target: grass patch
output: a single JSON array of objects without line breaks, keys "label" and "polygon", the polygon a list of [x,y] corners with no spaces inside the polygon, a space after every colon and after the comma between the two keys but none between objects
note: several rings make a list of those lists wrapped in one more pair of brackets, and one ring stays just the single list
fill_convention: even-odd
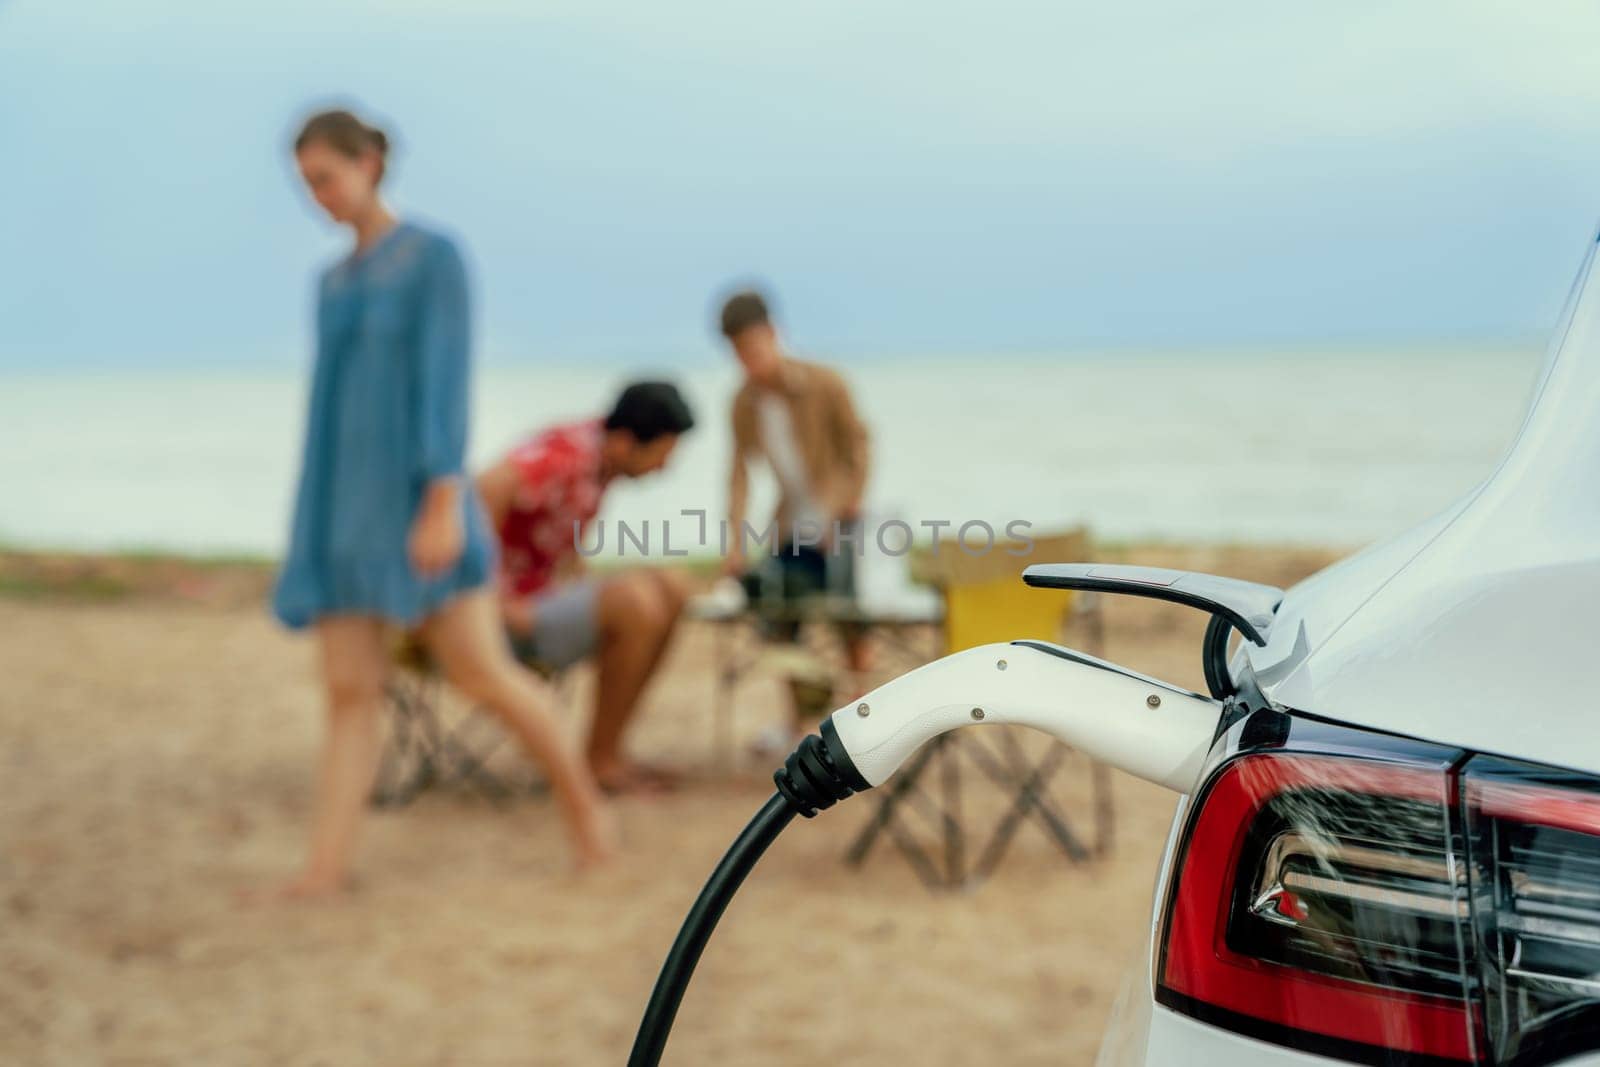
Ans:
[{"label": "grass patch", "polygon": [[107,574],[66,575],[38,573],[14,573],[0,570],[0,597],[31,600],[60,599],[95,602],[109,602],[128,598],[137,591],[132,583]]}]

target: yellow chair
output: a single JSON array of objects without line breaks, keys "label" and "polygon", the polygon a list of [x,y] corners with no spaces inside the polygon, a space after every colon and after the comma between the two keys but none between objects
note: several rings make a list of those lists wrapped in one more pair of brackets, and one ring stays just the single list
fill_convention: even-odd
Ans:
[{"label": "yellow chair", "polygon": [[[1025,639],[1059,642],[1076,607],[1088,615],[1098,614],[1094,597],[1065,590],[1038,590],[1024,585],[1020,577],[1025,567],[1035,562],[1088,561],[1090,547],[1087,529],[1080,528],[1033,538],[1031,543],[1018,541],[997,543],[991,550],[979,553],[980,545],[962,546],[949,539],[942,540],[923,565],[923,577],[941,591],[945,606],[944,633],[946,654],[988,643]],[[1090,642],[1098,644],[1098,627]]]},{"label": "yellow chair", "polygon": [[[1075,833],[1048,790],[1050,779],[1060,770],[1071,750],[1052,739],[1039,755],[1030,755],[1012,728],[983,727],[994,745],[963,730],[940,735],[917,753],[883,789],[877,812],[846,852],[846,861],[860,865],[880,835],[887,836],[929,886],[958,886],[978,882],[993,872],[1023,821],[1032,816],[1060,850],[1074,863],[1104,854],[1109,848],[1114,815],[1107,769],[1097,762],[1088,767],[1093,837],[1087,844]],[[1092,559],[1088,530],[1079,528],[1033,537],[1031,542],[998,543],[986,553],[946,540],[914,562],[915,575],[939,589],[944,603],[944,654],[984,644],[1025,639],[1061,642],[1069,621],[1082,621],[1084,650],[1099,656],[1103,650],[1103,625],[1097,596],[1087,592],[1031,589],[1021,581],[1022,570],[1033,563]],[[1006,811],[969,867],[959,770],[963,762],[973,764],[1011,798]],[[932,855],[899,820],[899,808],[906,804],[930,816],[942,848],[942,858]],[[937,788],[922,789],[922,778],[939,763],[931,779]]]}]

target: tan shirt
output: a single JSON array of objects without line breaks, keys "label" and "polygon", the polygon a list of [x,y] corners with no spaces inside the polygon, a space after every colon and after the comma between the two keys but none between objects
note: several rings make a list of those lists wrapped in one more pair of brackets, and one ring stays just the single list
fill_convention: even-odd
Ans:
[{"label": "tan shirt", "polygon": [[[780,544],[789,535],[802,503],[810,503],[825,516],[824,538],[831,535],[832,520],[859,507],[867,479],[869,459],[868,432],[856,412],[844,380],[834,370],[812,363],[785,357],[777,393],[788,408],[790,426],[809,484],[809,501],[802,502],[781,487],[774,519]],[[728,537],[736,545],[746,515],[749,465],[756,457],[773,464],[764,444],[758,405],[763,390],[747,381],[735,396],[732,407],[734,449],[730,476]],[[746,548],[757,547],[752,539]],[[756,526],[757,535],[765,528]]]}]

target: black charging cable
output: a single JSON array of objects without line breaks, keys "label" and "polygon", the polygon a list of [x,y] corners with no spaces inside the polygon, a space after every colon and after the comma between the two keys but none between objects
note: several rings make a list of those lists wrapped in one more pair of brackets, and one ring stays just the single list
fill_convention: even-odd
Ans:
[{"label": "black charging cable", "polygon": [[774,775],[777,790],[734,841],[709,878],[689,912],[667,956],[643,1016],[628,1063],[630,1067],[657,1067],[685,991],[708,941],[726,907],[762,855],[797,814],[807,818],[870,786],[856,769],[828,719],[823,721],[819,735],[808,735]]},{"label": "black charging cable", "polygon": [[1226,700],[1237,692],[1228,668],[1228,643],[1234,628],[1230,621],[1221,614],[1214,614],[1210,619],[1204,636],[1202,655],[1205,678],[1211,696],[1219,700]]}]

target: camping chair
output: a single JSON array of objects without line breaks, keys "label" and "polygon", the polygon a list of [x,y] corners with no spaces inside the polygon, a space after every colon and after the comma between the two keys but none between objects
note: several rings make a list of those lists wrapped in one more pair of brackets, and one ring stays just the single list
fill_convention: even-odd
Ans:
[{"label": "camping chair", "polygon": [[[503,767],[494,759],[505,746],[506,733],[496,720],[476,709],[456,706],[445,699],[445,687],[438,669],[414,634],[404,635],[393,651],[394,670],[384,692],[389,712],[371,804],[381,808],[405,806],[427,789],[464,785],[500,805],[516,797],[544,792],[548,784],[521,760]],[[561,692],[569,672],[555,672],[541,664],[524,660],[524,664],[550,682],[554,690]]]},{"label": "camping chair", "polygon": [[[1069,861],[1078,862],[1106,854],[1110,844],[1114,814],[1109,775],[1103,764],[1091,762],[1087,769],[1088,805],[1092,834],[1085,840],[1049,789],[1073,756],[1062,742],[1009,726],[947,732],[929,742],[884,786],[874,815],[846,852],[847,863],[859,866],[882,836],[888,838],[929,886],[955,886],[980,882],[996,869],[1021,826],[1031,818]],[[938,588],[944,599],[944,654],[992,642],[1025,639],[1060,640],[1069,620],[1083,625],[1086,650],[1098,655],[1103,645],[1103,621],[1095,594],[1027,588],[1019,575],[1030,562],[1090,558],[1087,530],[1080,529],[1034,538],[1031,550],[1021,555],[1025,543],[999,544],[981,556],[952,543],[942,543],[922,561],[921,576]],[[969,765],[1002,791],[1005,810],[969,865],[969,832],[963,814],[962,770]],[[906,823],[908,811],[915,811],[932,824],[943,862]]]}]

